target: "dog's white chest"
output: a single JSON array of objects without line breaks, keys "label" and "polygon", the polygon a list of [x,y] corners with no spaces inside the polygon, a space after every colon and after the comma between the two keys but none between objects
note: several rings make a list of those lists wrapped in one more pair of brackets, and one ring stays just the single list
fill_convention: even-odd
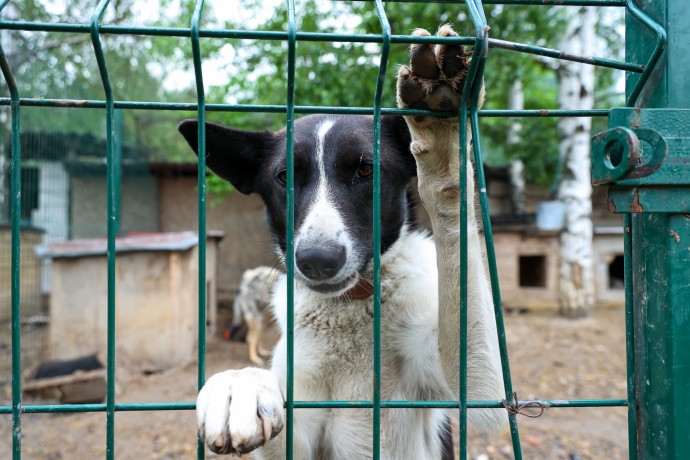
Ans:
[{"label": "dog's white chest", "polygon": [[310,304],[309,309],[303,309],[296,315],[295,354],[296,375],[302,374],[314,376],[321,374],[329,399],[371,398],[371,380],[373,365],[373,318],[370,302],[357,301],[349,304],[334,305],[329,302],[315,306]]},{"label": "dog's white chest", "polygon": [[[302,310],[296,316],[295,353],[294,357],[295,375],[294,396],[296,400],[318,401],[325,400],[348,401],[369,401],[373,400],[374,368],[373,316],[370,301],[355,301],[337,311],[329,311],[335,305],[322,305],[319,309]],[[295,434],[300,439],[319,439],[318,452],[311,452],[303,458],[327,458],[331,459],[370,458],[372,442],[372,409],[349,409],[298,410],[295,422]],[[441,412],[430,410],[382,410],[381,426],[383,458],[404,458],[412,452],[417,452],[412,458],[424,459],[431,452],[435,452],[434,443],[438,424],[442,421]],[[409,368],[410,363],[393,344],[399,342],[404,333],[389,314],[394,312],[383,311],[381,335],[381,399],[418,399],[419,395],[409,391],[419,387]],[[409,431],[402,436],[392,427],[408,426]],[[306,441],[305,445],[315,445]]]},{"label": "dog's white chest", "polygon": [[[386,257],[382,263],[381,308],[381,398],[385,400],[411,400],[435,396],[418,394],[417,390],[424,387],[424,380],[439,374],[436,345],[437,309],[435,251],[430,241],[420,235],[413,235],[400,241],[401,245],[390,252],[397,257]],[[303,289],[295,288],[294,346],[294,399],[310,401],[369,401],[373,400],[374,352],[374,326],[373,299],[350,301],[340,298],[325,298]],[[318,445],[318,452],[308,452],[304,458],[367,458],[371,456],[372,420],[371,409],[306,409],[296,411],[295,436],[307,445]],[[435,452],[437,426],[442,422],[442,413],[432,410],[387,410],[382,410],[382,450],[385,458],[426,458],[430,452]],[[282,339],[274,351],[273,371],[278,375],[286,375],[286,341]],[[284,332],[286,324],[284,297],[279,294],[285,285],[284,281],[277,285],[275,298],[276,316]],[[412,253],[420,263],[412,265],[409,261]],[[399,429],[400,425],[408,428],[402,433]]]}]

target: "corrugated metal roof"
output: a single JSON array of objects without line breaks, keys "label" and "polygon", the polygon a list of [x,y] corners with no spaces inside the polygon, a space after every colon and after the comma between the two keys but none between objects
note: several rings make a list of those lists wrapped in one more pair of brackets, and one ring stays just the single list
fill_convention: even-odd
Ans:
[{"label": "corrugated metal roof", "polygon": [[[196,232],[186,231],[184,232],[156,233],[138,233],[116,238],[116,252],[155,251],[186,251],[197,245],[198,239]],[[52,243],[36,247],[36,253],[38,257],[53,258],[90,256],[107,254],[107,238],[95,238],[93,239],[78,239]],[[209,232],[207,237],[220,239],[224,236],[221,232]]]}]

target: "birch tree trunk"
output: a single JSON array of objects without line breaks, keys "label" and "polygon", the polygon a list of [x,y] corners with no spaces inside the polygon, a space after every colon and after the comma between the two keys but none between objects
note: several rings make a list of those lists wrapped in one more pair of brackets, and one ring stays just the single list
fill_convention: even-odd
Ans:
[{"label": "birch tree trunk", "polygon": [[[510,162],[509,169],[512,208],[514,213],[520,215],[525,214],[525,192],[524,163],[519,159],[515,159]],[[516,79],[511,87],[508,104],[508,110],[520,110],[524,109],[524,93],[521,79]],[[509,148],[520,143],[520,133],[522,126],[519,118],[512,118],[508,129],[506,143]]]},{"label": "birch tree trunk", "polygon": [[[561,314],[571,318],[587,317],[593,309],[595,297],[594,288],[592,203],[590,139],[591,118],[564,117],[559,123],[560,151],[563,167],[557,197],[565,204],[565,228],[561,234],[560,281],[559,301]],[[563,109],[593,109],[594,67],[578,63],[562,61],[558,69],[559,84],[559,106]],[[595,7],[581,7],[566,30],[560,48],[565,51],[585,55],[593,55],[596,18]]]}]

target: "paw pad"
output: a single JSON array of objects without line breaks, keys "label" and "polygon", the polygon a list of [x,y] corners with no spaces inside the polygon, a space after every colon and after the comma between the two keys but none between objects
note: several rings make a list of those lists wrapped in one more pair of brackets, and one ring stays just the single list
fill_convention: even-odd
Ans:
[{"label": "paw pad", "polygon": [[[413,44],[410,49],[410,68],[404,66],[400,68],[398,75],[398,98],[399,106],[440,111],[453,111],[459,108],[461,93],[468,67],[466,56],[463,45],[442,45],[435,47],[430,44]],[[438,36],[458,36],[449,25],[444,25],[439,29]],[[430,36],[429,32],[423,29],[416,29],[413,34],[419,36]]]}]

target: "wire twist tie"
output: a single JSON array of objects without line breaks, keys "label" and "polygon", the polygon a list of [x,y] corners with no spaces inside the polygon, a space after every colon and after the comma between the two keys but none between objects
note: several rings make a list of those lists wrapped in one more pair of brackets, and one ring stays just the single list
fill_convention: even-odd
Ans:
[{"label": "wire twist tie", "polygon": [[[533,400],[523,401],[519,401],[516,392],[513,392],[513,401],[503,400],[502,402],[503,406],[510,414],[517,415],[522,415],[531,418],[537,418],[544,414],[545,411],[549,409],[549,404],[542,401]],[[534,414],[527,412],[526,409],[530,409],[533,408],[538,408],[540,411]]]}]

